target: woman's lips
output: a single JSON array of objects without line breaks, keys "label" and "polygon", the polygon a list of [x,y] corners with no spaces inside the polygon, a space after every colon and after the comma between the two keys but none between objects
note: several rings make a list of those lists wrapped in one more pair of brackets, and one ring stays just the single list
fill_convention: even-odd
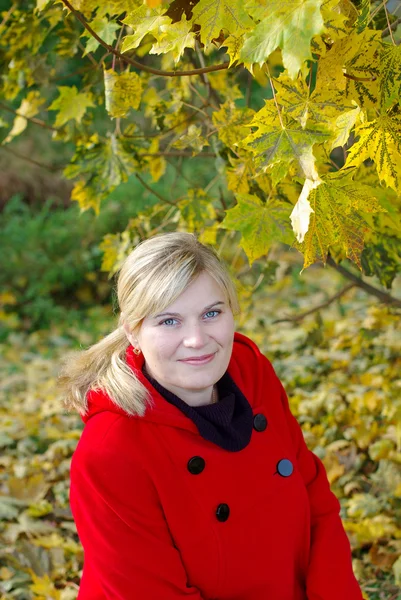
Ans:
[{"label": "woman's lips", "polygon": [[181,362],[183,362],[187,364],[197,365],[201,365],[206,364],[211,361],[214,358],[215,354],[214,352],[213,354],[205,355],[203,357],[187,359],[182,359]]}]

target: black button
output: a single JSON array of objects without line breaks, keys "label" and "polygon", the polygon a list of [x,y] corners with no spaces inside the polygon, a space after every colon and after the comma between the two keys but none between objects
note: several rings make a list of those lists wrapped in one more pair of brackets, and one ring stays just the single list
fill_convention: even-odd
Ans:
[{"label": "black button", "polygon": [[289,477],[293,472],[293,465],[291,461],[287,459],[281,459],[277,464],[277,471],[281,476],[285,477]]},{"label": "black button", "polygon": [[228,518],[230,513],[230,510],[228,505],[224,503],[220,503],[222,504],[219,504],[216,510],[216,516],[219,521],[223,522],[227,521]]},{"label": "black button", "polygon": [[188,461],[187,466],[188,469],[190,473],[195,475],[199,474],[204,470],[205,466],[205,461],[202,457],[198,456],[194,456]]},{"label": "black button", "polygon": [[267,420],[265,416],[261,413],[255,415],[253,423],[254,429],[259,432],[261,432],[265,430],[267,426]]}]

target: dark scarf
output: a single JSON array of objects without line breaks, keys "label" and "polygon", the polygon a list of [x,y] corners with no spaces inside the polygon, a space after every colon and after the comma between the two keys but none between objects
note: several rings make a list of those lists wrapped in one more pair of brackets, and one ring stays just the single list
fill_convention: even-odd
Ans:
[{"label": "dark scarf", "polygon": [[148,374],[145,368],[142,368],[144,375],[166,401],[174,405],[183,413],[194,422],[201,436],[211,442],[226,450],[234,452],[242,450],[249,444],[251,438],[253,426],[253,414],[252,409],[247,399],[236,385],[227,371],[216,384],[220,399],[217,403],[195,407],[190,406],[174,394],[162,386]]}]

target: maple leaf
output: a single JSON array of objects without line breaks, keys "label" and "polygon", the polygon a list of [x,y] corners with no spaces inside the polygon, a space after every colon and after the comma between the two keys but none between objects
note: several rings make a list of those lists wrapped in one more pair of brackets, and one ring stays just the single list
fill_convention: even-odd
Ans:
[{"label": "maple leaf", "polygon": [[273,0],[268,3],[264,17],[247,36],[240,54],[240,59],[251,72],[253,63],[261,65],[266,61],[271,53],[279,46],[282,51],[283,63],[291,78],[296,77],[305,60],[312,59],[310,44],[313,36],[323,32],[324,24],[320,9],[323,0]]},{"label": "maple leaf", "polygon": [[151,34],[158,40],[161,25],[171,25],[171,19],[164,14],[166,9],[162,6],[151,8],[145,4],[130,13],[127,16],[122,22],[130,27],[134,30],[134,33],[126,36],[123,39],[121,50],[123,52],[137,48],[143,39],[147,34]]},{"label": "maple leaf", "polygon": [[195,48],[195,42],[196,38],[195,33],[191,32],[192,27],[192,23],[186,20],[185,13],[182,16],[181,21],[167,25],[161,25],[159,29],[161,33],[157,43],[153,45],[149,53],[152,54],[165,54],[169,52],[172,52],[175,63],[179,61],[186,48]]},{"label": "maple leaf", "polygon": [[385,44],[380,55],[379,67],[380,75],[380,100],[382,108],[387,108],[393,101],[398,101],[401,85],[401,48],[392,44]]},{"label": "maple leaf", "polygon": [[79,144],[70,164],[64,170],[64,174],[68,179],[78,178],[77,182],[73,192],[73,199],[78,201],[82,212],[92,206],[98,214],[101,200],[105,198],[119,185],[127,180],[129,176],[137,169],[139,164],[138,155],[128,142],[111,135],[105,143],[100,143],[95,137],[85,143]]},{"label": "maple leaf", "polygon": [[58,98],[49,106],[49,110],[59,110],[55,122],[55,127],[60,127],[70,120],[74,120],[78,123],[80,123],[88,107],[94,107],[93,97],[90,92],[78,92],[76,86],[69,87],[67,86],[59,86],[58,90],[60,94]]},{"label": "maple leaf", "polygon": [[247,108],[237,108],[233,101],[227,101],[220,106],[219,110],[213,112],[212,117],[213,123],[217,129],[219,139],[229,147],[235,146],[248,133],[248,129],[247,125],[250,123],[252,118],[255,113],[253,109]]},{"label": "maple leaf", "polygon": [[296,247],[304,254],[304,269],[319,259],[326,263],[328,250],[331,246],[338,245],[345,250],[346,256],[361,268],[360,256],[364,247],[364,235],[369,228],[363,214],[379,212],[384,210],[379,204],[372,188],[357,183],[352,180],[353,172],[339,172],[322,177],[320,185],[311,190],[307,199],[313,212],[310,214],[309,227],[301,244],[295,242]]},{"label": "maple leaf", "polygon": [[[107,44],[112,45],[115,38],[116,32],[120,27],[117,23],[110,21],[105,17],[96,17],[93,21],[89,23],[91,27],[98,35],[102,40],[104,40]],[[99,47],[99,43],[90,33],[85,30],[81,37],[88,37],[89,39],[86,44],[85,49],[83,56],[87,55],[90,52],[94,52]]]},{"label": "maple leaf", "polygon": [[206,46],[214,39],[219,38],[221,30],[236,35],[243,33],[247,29],[253,27],[254,23],[247,13],[244,8],[244,4],[242,0],[201,0],[194,8],[191,23],[196,24],[201,26],[200,36],[202,43]]},{"label": "maple leaf", "polygon": [[278,102],[285,110],[286,114],[298,121],[304,129],[309,119],[315,124],[323,126],[326,130],[335,129],[335,121],[342,113],[355,109],[355,105],[350,101],[345,104],[344,96],[340,94],[334,89],[327,88],[324,90],[318,89],[310,93],[310,89],[302,77],[298,77],[295,81],[285,75],[281,75],[279,79],[273,81],[277,91],[277,98]]},{"label": "maple leaf", "polygon": [[202,137],[202,127],[191,124],[188,128],[187,132],[180,136],[173,144],[174,147],[179,148],[187,148],[189,147],[193,149],[193,155],[199,154],[202,150],[204,146],[208,146],[209,144],[206,139]]},{"label": "maple leaf", "polygon": [[226,52],[229,56],[230,60],[229,63],[229,67],[230,67],[239,60],[240,56],[240,52],[242,48],[244,41],[244,34],[238,35],[233,35],[231,34],[224,40],[221,47],[227,48]]},{"label": "maple leaf", "polygon": [[27,118],[33,117],[38,113],[41,106],[45,101],[40,95],[39,91],[30,91],[25,99],[23,99],[20,106],[17,110],[17,115],[14,121],[12,128],[2,143],[4,144],[10,142],[15,137],[21,134],[26,129],[28,122]]},{"label": "maple leaf", "polygon": [[137,73],[131,72],[118,73],[111,69],[104,71],[105,93],[105,101],[106,109],[111,117],[125,117],[131,108],[137,110],[140,104],[143,86],[141,77]]},{"label": "maple leaf", "polygon": [[367,159],[371,159],[375,162],[379,178],[383,181],[390,187],[399,193],[401,190],[401,150],[400,146],[401,126],[401,117],[397,114],[383,114],[378,119],[362,124],[356,129],[355,134],[360,137],[352,146],[349,152],[344,168],[354,166],[358,166]]},{"label": "maple leaf", "polygon": [[312,180],[317,179],[317,175],[313,153],[313,144],[324,142],[330,137],[329,133],[322,130],[315,130],[311,127],[303,128],[296,120],[286,119],[284,114],[280,116],[273,100],[268,100],[262,109],[255,114],[248,127],[257,127],[257,131],[253,132],[244,139],[239,145],[254,153],[256,168],[264,170],[270,169],[274,185],[286,176],[291,165],[296,161],[305,177]]},{"label": "maple leaf", "polygon": [[238,231],[242,234],[240,245],[244,250],[251,264],[258,258],[268,253],[274,241],[280,241],[291,244],[293,237],[289,225],[289,218],[290,206],[273,197],[264,204],[257,196],[249,194],[237,194],[237,205],[233,208],[228,210],[224,219],[220,225],[221,228]]},{"label": "maple leaf", "polygon": [[207,221],[214,220],[216,219],[216,214],[210,199],[203,190],[198,188],[199,189],[189,189],[187,193],[187,198],[180,201],[177,205],[180,211],[180,222],[189,232],[198,232],[204,229]]}]

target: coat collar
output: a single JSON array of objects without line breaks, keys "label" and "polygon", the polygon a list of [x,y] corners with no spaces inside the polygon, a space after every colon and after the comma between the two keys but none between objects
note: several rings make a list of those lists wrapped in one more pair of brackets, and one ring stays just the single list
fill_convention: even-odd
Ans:
[{"label": "coat collar", "polygon": [[[262,387],[263,372],[262,363],[265,359],[254,342],[242,334],[235,332],[234,337],[233,349],[227,371],[245,396],[250,404],[254,412],[261,406],[263,393],[267,393]],[[129,418],[142,419],[156,423],[192,431],[197,433],[196,425],[175,406],[167,402],[151,384],[143,374],[142,369],[144,358],[142,354],[137,355],[133,352],[133,348],[130,344],[126,351],[126,361],[142,384],[149,390],[152,398],[152,405],[148,405],[144,417],[134,416]],[[92,416],[101,412],[108,411],[127,416],[126,412],[115,404],[105,392],[90,390],[87,397],[88,403],[88,409],[81,419],[86,423]]]}]

